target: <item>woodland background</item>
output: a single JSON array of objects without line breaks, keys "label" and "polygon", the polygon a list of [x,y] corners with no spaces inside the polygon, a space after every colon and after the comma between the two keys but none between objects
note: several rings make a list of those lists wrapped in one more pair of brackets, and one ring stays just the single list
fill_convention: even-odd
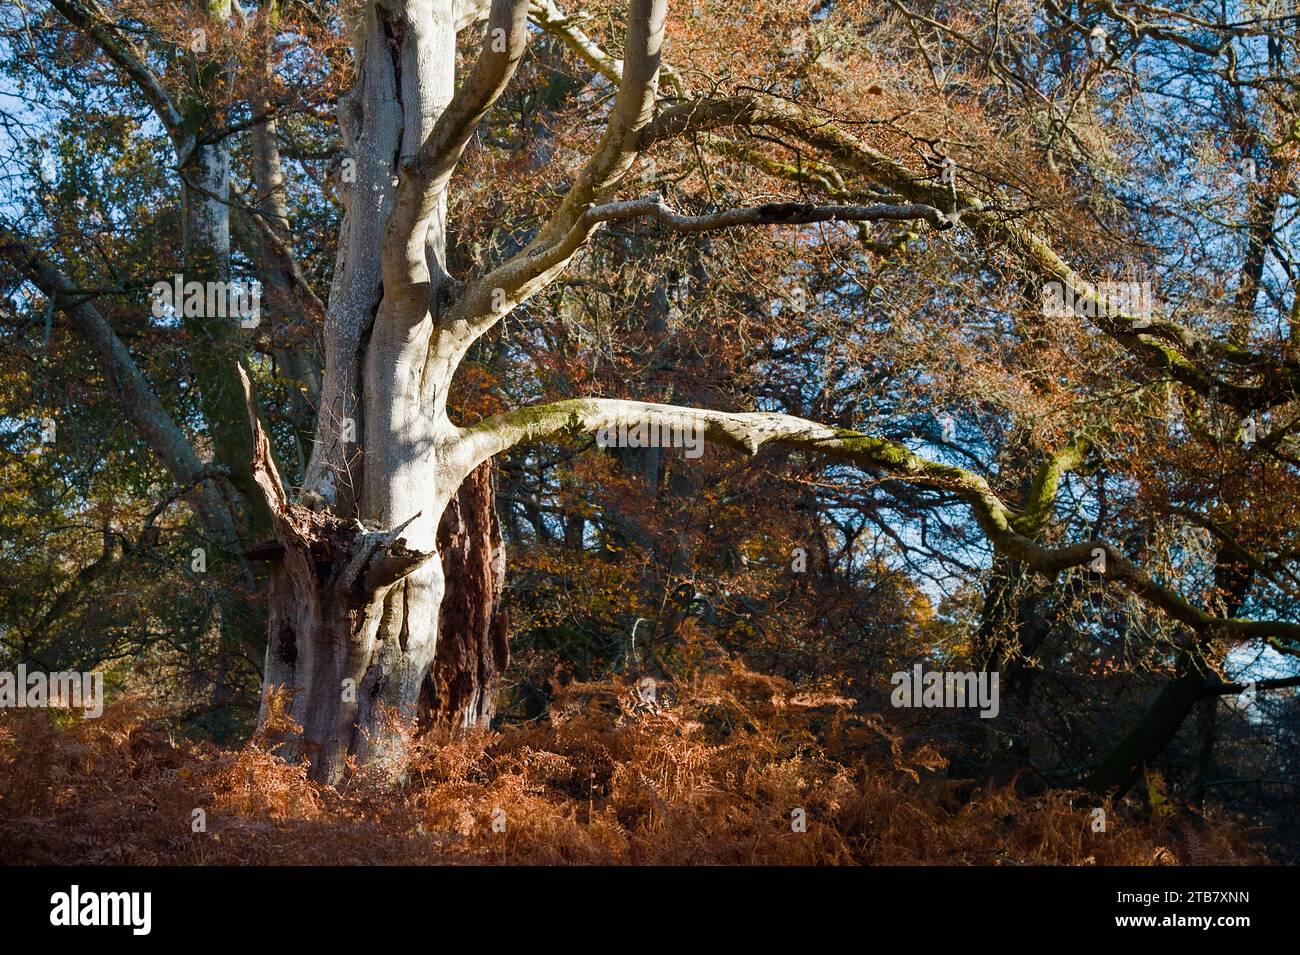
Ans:
[{"label": "woodland background", "polygon": [[[337,789],[312,783],[258,731],[260,648],[227,653],[217,625],[261,600],[219,559],[195,573],[191,554],[206,535],[115,403],[85,343],[12,261],[0,262],[0,669],[105,670],[112,704],[103,719],[0,710],[0,859],[11,862],[605,862],[1095,864],[1294,863],[1299,856],[1300,726],[1294,642],[1189,637],[1189,629],[1085,566],[1047,578],[993,552],[958,496],[794,451],[597,450],[589,434],[509,452],[493,466],[508,572],[500,626],[510,645],[491,731],[423,733],[398,792],[361,770]],[[776,410],[880,436],[982,475],[1010,500],[1026,500],[1041,459],[1086,433],[1091,449],[1063,482],[1042,534],[1056,543],[1105,538],[1191,602],[1225,615],[1295,621],[1300,610],[1298,407],[1288,394],[1258,414],[1259,440],[1243,441],[1240,408],[1180,382],[1080,319],[1044,316],[1041,280],[976,232],[887,223],[790,226],[685,235],[636,219],[601,230],[554,286],[516,309],[475,348],[451,401],[464,422],[544,399],[599,395],[734,410]],[[1300,311],[1295,258],[1300,87],[1296,15],[1283,4],[1032,2],[699,2],[670,7],[666,56],[681,84],[720,95],[752,89],[810,106],[930,180],[951,156],[961,181],[1011,221],[1032,223],[1081,274],[1150,283],[1164,317],[1287,369],[1294,363]],[[150,317],[148,287],[179,270],[178,178],[164,133],[124,77],[54,4],[4,1],[0,15],[0,219],[58,262],[109,321],[171,413],[203,448],[205,428],[188,332]],[[258,204],[248,132],[267,115],[245,82],[268,50],[292,251],[306,289],[287,310],[269,289],[245,354],[286,480],[300,483],[316,414],[298,359],[316,349],[339,225],[337,99],[350,81],[346,38],[333,5],[252,6],[197,57],[185,53],[203,6],[122,1],[98,7],[171,78],[184,82],[204,55],[241,65],[219,93],[242,203]],[[537,26],[518,74],[480,128],[454,183],[451,274],[515,251],[562,191],[612,88],[562,36]],[[628,195],[656,191],[682,210],[872,194],[843,171],[766,132],[675,141],[640,164]],[[891,708],[889,676],[920,661],[931,669],[1000,669],[1001,715]],[[1191,666],[1201,687],[1169,742],[1120,791],[1088,791],[1089,775]],[[618,51],[623,3],[566,2],[593,45]],[[235,274],[257,280],[266,237],[249,215],[233,216]],[[657,680],[656,706],[637,699],[637,679]],[[1277,682],[1244,705],[1240,683]],[[474,26],[460,36],[467,59],[483,40]],[[1101,57],[1088,50],[1097,25],[1111,44]],[[806,810],[807,832],[791,832],[792,809]]]}]

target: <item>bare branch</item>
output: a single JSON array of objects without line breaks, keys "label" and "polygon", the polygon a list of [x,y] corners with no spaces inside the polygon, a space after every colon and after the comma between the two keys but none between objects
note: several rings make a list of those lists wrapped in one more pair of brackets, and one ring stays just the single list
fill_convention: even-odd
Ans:
[{"label": "bare branch", "polygon": [[120,35],[96,4],[88,4],[73,0],[50,0],[52,6],[84,34],[96,43],[108,58],[127,74],[152,108],[172,140],[178,156],[183,161],[193,146],[184,129],[184,118],[160,80],[145,63],[144,56],[131,42]]},{"label": "bare branch", "polygon": [[468,287],[448,312],[446,324],[463,327],[455,360],[511,308],[545,286],[559,273],[600,223],[587,220],[586,213],[631,167],[640,149],[638,143],[653,114],[658,80],[667,0],[631,0],[621,82],[608,123],[596,149],[582,169],[557,212],[524,250]]},{"label": "bare branch", "polygon": [[622,63],[602,48],[575,24],[576,17],[570,17],[557,7],[552,0],[533,0],[529,5],[529,16],[540,28],[558,38],[586,63],[612,83],[618,85],[622,80]]},{"label": "bare branch", "polygon": [[252,477],[264,496],[267,505],[278,526],[283,520],[288,508],[288,501],[284,485],[275,463],[269,440],[261,424],[252,393],[251,383],[245,370],[240,364],[237,369],[253,436],[253,450]]},{"label": "bare branch", "polygon": [[862,205],[794,203],[772,203],[751,207],[733,208],[703,215],[683,215],[670,208],[658,195],[593,207],[584,215],[587,222],[611,222],[643,217],[651,218],[678,232],[694,233],[741,226],[806,224],[820,222],[849,221],[904,221],[924,219],[937,228],[949,228],[952,223],[938,208],[924,204],[901,205],[880,204]]},{"label": "bare branch", "polygon": [[1245,683],[1239,682],[1215,684],[1207,686],[1201,694],[1205,698],[1229,695],[1236,695],[1244,692],[1253,686],[1256,691],[1265,691],[1290,688],[1300,686],[1300,676],[1258,681],[1254,683]]},{"label": "bare branch", "polygon": [[[551,0],[532,0],[529,5],[529,17],[539,28],[561,40],[581,59],[613,84],[622,84],[623,62],[611,55],[575,24],[583,14],[572,16],[566,14]],[[685,90],[680,77],[672,67],[661,63],[661,75],[663,84],[674,96],[685,96]]]}]

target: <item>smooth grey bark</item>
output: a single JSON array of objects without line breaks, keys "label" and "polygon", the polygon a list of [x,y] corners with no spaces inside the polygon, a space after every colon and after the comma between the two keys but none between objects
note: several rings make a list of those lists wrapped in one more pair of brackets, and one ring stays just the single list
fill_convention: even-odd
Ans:
[{"label": "smooth grey bark", "polygon": [[472,469],[456,470],[439,453],[451,432],[445,404],[462,332],[441,322],[446,291],[446,184],[465,143],[523,56],[526,2],[493,3],[480,62],[457,94],[455,87],[455,42],[460,13],[452,0],[381,0],[365,4],[352,26],[358,85],[340,105],[340,121],[356,182],[342,182],[345,217],[325,327],[325,371],[315,445],[300,505],[289,503],[267,456],[259,455],[260,478],[277,518],[277,537],[284,550],[272,569],[266,687],[289,693],[288,714],[302,729],[284,740],[286,757],[309,756],[315,778],[333,781],[341,777],[348,757],[375,764],[401,755],[394,721],[416,719],[434,658],[444,586],[436,532],[445,509]]}]

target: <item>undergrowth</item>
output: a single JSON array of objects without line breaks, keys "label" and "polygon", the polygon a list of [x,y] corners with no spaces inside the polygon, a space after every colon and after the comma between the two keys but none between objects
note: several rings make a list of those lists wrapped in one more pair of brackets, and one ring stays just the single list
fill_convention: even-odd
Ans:
[{"label": "undergrowth", "polygon": [[337,788],[311,783],[304,766],[287,764],[261,736],[235,751],[172,737],[165,716],[136,701],[119,701],[94,721],[35,710],[0,710],[0,862],[31,864],[998,864],[1171,865],[1265,861],[1246,828],[1231,818],[1107,805],[1106,831],[1093,832],[1092,803],[1066,791],[1024,798],[1008,788],[955,795],[941,754],[928,745],[906,746],[882,714],[854,711],[850,701],[732,666],[674,687],[671,706],[643,705],[631,683],[573,683],[560,691],[543,719],[502,731],[417,740],[397,772],[358,768]]}]

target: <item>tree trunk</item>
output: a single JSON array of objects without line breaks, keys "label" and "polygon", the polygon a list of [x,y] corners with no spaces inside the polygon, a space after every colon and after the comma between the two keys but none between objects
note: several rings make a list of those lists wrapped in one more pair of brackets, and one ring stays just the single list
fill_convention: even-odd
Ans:
[{"label": "tree trunk", "polygon": [[[260,724],[288,760],[310,759],[313,779],[335,783],[344,776],[349,755],[374,764],[400,757],[401,722],[415,720],[421,689],[433,657],[443,585],[442,566],[436,554],[407,548],[402,524],[390,531],[368,531],[362,523],[287,501],[263,431],[255,423],[257,475],[275,517],[278,546],[273,551],[268,601],[270,617]],[[277,719],[281,711],[293,721],[291,726]]]},{"label": "tree trunk", "polygon": [[[398,769],[406,728],[415,726],[430,678],[445,582],[436,533],[444,511],[460,486],[461,474],[441,456],[455,345],[436,321],[445,281],[445,189],[434,197],[426,218],[395,204],[398,183],[452,98],[455,64],[456,4],[453,0],[370,0],[352,21],[357,84],[340,105],[340,122],[355,177],[343,176],[344,222],[325,326],[326,365],[315,442],[299,504],[289,504],[259,427],[258,480],[275,516],[277,545],[269,594],[269,635],[264,682],[268,694],[282,688],[289,696],[286,713],[301,729],[280,733],[286,759],[310,758],[312,778],[335,783],[345,774],[348,758]],[[505,654],[496,655],[492,627],[500,574],[484,575],[501,560],[488,485],[478,479],[459,498],[450,519],[449,562],[456,582],[449,617],[460,624],[451,644],[464,667],[453,665],[441,675],[446,687],[426,713],[455,710],[474,721],[490,718],[495,674]],[[394,261],[393,243],[414,218],[420,249],[418,270]],[[265,695],[262,712],[263,727],[274,729],[273,710]],[[476,659],[491,644],[491,658]]]},{"label": "tree trunk", "polygon": [[421,722],[427,725],[488,728],[495,714],[499,677],[508,663],[507,622],[501,603],[505,579],[505,553],[497,511],[491,462],[484,462],[466,479],[444,513],[438,534],[438,548],[448,572],[440,613],[438,645],[433,668],[421,704]]},{"label": "tree trunk", "polygon": [[[314,449],[299,503],[290,504],[244,381],[255,446],[254,478],[273,516],[277,544],[265,552],[273,560],[263,728],[270,735],[280,728],[287,757],[310,756],[313,777],[334,782],[347,770],[348,758],[397,767],[404,739],[392,718],[415,723],[437,642],[444,578],[437,533],[444,511],[476,468],[497,453],[497,440],[518,441],[512,420],[492,420],[461,428],[448,419],[448,397],[455,370],[474,343],[508,311],[553,279],[600,224],[590,210],[632,168],[640,135],[652,118],[666,11],[663,0],[632,0],[621,84],[606,131],[553,217],[516,256],[466,286],[455,286],[446,270],[447,187],[457,162],[524,55],[528,33],[526,0],[493,0],[478,62],[454,98],[458,0],[371,0],[351,15],[357,85],[340,105],[340,123],[357,180],[344,190],[344,222],[325,326],[326,367]],[[483,568],[501,563],[492,520],[476,508],[459,506],[448,527],[449,555],[466,554],[453,568],[458,595],[448,614],[454,617],[465,593],[495,602],[498,588]],[[482,720],[490,678],[479,669],[460,717]],[[494,626],[480,607],[465,615],[467,640],[482,647]],[[288,692],[287,714],[298,726],[284,730],[272,701],[275,690]],[[466,493],[488,502],[488,487],[473,481]]]},{"label": "tree trunk", "polygon": [[[253,437],[245,412],[238,367],[244,356],[243,334],[234,316],[186,313],[177,306],[190,346],[191,367],[214,463],[225,469],[221,485],[240,539],[208,542],[207,547],[217,549],[208,558],[243,570],[246,593],[221,593],[216,671],[210,700],[213,712],[207,724],[216,739],[222,742],[235,725],[227,706],[235,699],[231,682],[241,649],[261,652],[264,618],[247,599],[258,587],[243,559],[243,546],[270,533],[270,516],[252,480]],[[228,82],[230,70],[225,64],[205,62],[201,56],[190,55],[190,83],[183,107],[184,128],[194,136],[194,146],[187,155],[180,155],[184,276],[186,282],[225,283],[231,280],[230,177],[230,138],[222,136],[209,143],[203,138],[223,124],[224,117],[213,101],[213,92]],[[229,22],[232,9],[230,0],[208,3],[206,24],[216,31]]]},{"label": "tree trunk", "polygon": [[[1099,794],[1111,793],[1117,798],[1123,796],[1139,777],[1164,751],[1174,739],[1189,714],[1204,697],[1210,664],[1221,662],[1224,650],[1208,637],[1202,636],[1193,639],[1189,648],[1179,654],[1174,678],[1166,683],[1154,701],[1124,738],[1102,757],[1084,782],[1084,788]],[[1216,550],[1215,589],[1222,602],[1225,616],[1234,617],[1241,612],[1246,594],[1254,578],[1254,570],[1226,545],[1222,543]]]},{"label": "tree trunk", "polygon": [[[290,695],[285,711],[302,729],[279,733],[282,755],[288,760],[310,759],[313,778],[336,783],[345,773],[347,756],[399,769],[404,734],[416,726],[488,727],[495,713],[499,675],[507,664],[506,617],[500,610],[505,568],[504,549],[495,507],[490,463],[483,464],[467,478],[445,510],[438,534],[438,557],[408,549],[397,531],[372,532],[356,521],[347,521],[278,499],[276,508],[281,546],[273,564],[265,684],[269,690],[286,689]],[[274,729],[275,697],[263,699],[262,722]],[[443,564],[455,569],[444,594]],[[274,475],[273,465],[262,456],[262,474]]]}]

